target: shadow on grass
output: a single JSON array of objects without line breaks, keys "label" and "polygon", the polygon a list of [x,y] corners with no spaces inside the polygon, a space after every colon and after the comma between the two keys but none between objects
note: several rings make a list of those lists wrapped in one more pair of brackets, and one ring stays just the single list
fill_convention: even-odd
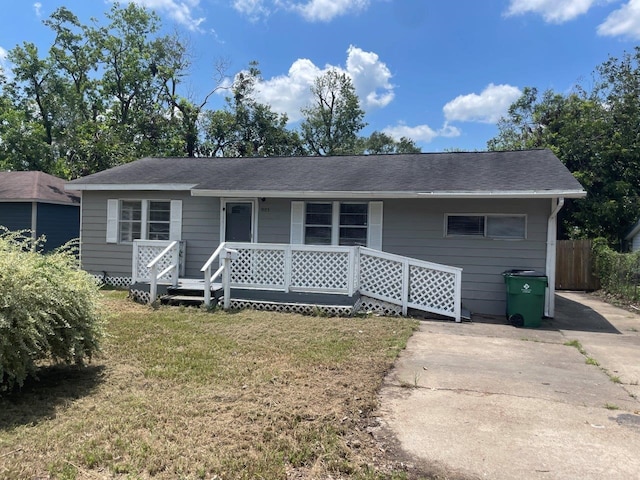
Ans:
[{"label": "shadow on grass", "polygon": [[0,430],[5,430],[24,425],[33,425],[44,419],[55,417],[56,408],[88,395],[101,383],[104,375],[104,365],[90,365],[85,367],[61,365],[44,367],[38,370],[38,380],[28,378],[21,389],[17,389],[12,392],[0,394]]}]

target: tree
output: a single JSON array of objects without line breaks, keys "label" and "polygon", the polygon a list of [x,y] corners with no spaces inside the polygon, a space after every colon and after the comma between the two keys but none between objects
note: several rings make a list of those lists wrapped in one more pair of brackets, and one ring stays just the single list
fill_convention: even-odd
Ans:
[{"label": "tree", "polygon": [[308,152],[313,155],[327,155],[356,154],[362,148],[357,134],[367,125],[363,120],[364,112],[361,108],[353,85],[348,75],[332,69],[316,79],[311,89],[314,100],[312,105],[301,110],[305,117],[300,128],[303,142]]},{"label": "tree", "polygon": [[230,157],[267,156],[281,156],[300,155],[304,152],[297,132],[287,129],[287,115],[274,113],[269,105],[262,104],[255,99],[255,84],[261,78],[257,63],[252,62],[248,70],[242,71],[236,75],[231,91],[232,95],[227,100],[227,107],[224,111],[206,112],[203,124],[204,141],[203,149],[206,154]]},{"label": "tree", "polygon": [[375,131],[368,137],[362,138],[362,153],[369,154],[383,154],[406,153],[420,153],[421,149],[416,145],[414,141],[406,137],[401,137],[401,139],[397,141],[387,134]]},{"label": "tree", "polygon": [[611,58],[596,68],[592,90],[588,91],[579,87],[567,94],[559,94],[549,90],[540,96],[535,88],[526,88],[522,96],[510,107],[508,116],[499,121],[499,134],[488,142],[489,150],[536,148],[550,148],[582,184],[587,192],[585,199],[570,202],[562,212],[562,234],[579,238],[605,237],[612,246],[621,247],[626,233],[637,219],[640,208],[640,49],[636,47],[635,54],[625,54],[621,59]]}]

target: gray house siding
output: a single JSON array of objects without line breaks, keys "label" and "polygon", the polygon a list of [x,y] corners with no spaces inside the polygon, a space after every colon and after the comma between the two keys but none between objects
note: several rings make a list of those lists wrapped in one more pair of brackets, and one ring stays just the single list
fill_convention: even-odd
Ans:
[{"label": "gray house siding", "polygon": [[85,191],[83,195],[82,236],[81,259],[83,268],[91,273],[113,277],[132,277],[132,245],[124,243],[106,243],[107,199],[137,199],[182,200],[182,240],[186,241],[186,275],[193,278],[201,277],[200,269],[219,243],[220,205],[219,199],[208,197],[192,197],[189,192]]},{"label": "gray house siding", "polygon": [[[383,249],[389,252],[434,262],[463,268],[462,283],[463,305],[474,312],[496,315],[505,313],[505,290],[502,272],[509,269],[533,269],[545,272],[547,222],[550,211],[550,200],[520,200],[516,199],[502,200],[386,200],[384,204]],[[445,215],[454,213],[469,214],[527,214],[527,238],[523,240],[506,240],[469,237],[445,237]]]},{"label": "gray house siding", "polygon": [[45,251],[49,251],[79,237],[80,210],[78,206],[72,205],[59,205],[55,204],[37,203],[37,212],[36,231],[38,236],[42,235],[46,235]]},{"label": "gray house siding", "polygon": [[[533,269],[544,272],[545,268],[548,217],[551,210],[551,200],[503,199],[444,200],[440,199],[389,199],[383,201],[383,251],[463,268],[462,287],[463,305],[475,313],[498,315],[505,312],[505,290],[502,272],[509,269]],[[149,199],[182,200],[182,240],[186,242],[186,277],[199,278],[201,267],[220,242],[220,199],[213,197],[193,197],[187,192],[113,192],[85,191],[83,195],[82,262],[84,268],[92,273],[131,277],[132,248],[130,244],[106,244],[106,207],[108,199]],[[526,214],[527,238],[522,240],[506,240],[470,237],[445,237],[445,214]],[[291,199],[266,198],[256,200],[258,226],[257,241],[263,243],[290,243]]]},{"label": "gray house siding", "polygon": [[290,243],[291,201],[288,199],[275,199],[269,198],[264,200],[259,200],[258,205],[258,242],[265,243]]}]

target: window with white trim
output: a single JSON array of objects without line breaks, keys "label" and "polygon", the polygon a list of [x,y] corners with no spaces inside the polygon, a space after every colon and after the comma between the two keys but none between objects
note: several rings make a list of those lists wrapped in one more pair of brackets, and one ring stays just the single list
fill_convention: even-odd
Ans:
[{"label": "window with white trim", "polygon": [[352,245],[366,246],[368,235],[368,203],[317,202],[307,202],[305,211],[304,244],[321,245]]},{"label": "window with white trim", "polygon": [[107,243],[130,243],[137,239],[150,240],[181,240],[181,200],[148,200],[110,199],[107,203]]},{"label": "window with white trim", "polygon": [[169,201],[149,201],[147,213],[148,213],[147,228],[147,239],[152,240],[169,240],[170,236],[170,231],[171,209]]},{"label": "window with white trim", "polygon": [[526,215],[493,214],[483,215],[453,214],[448,214],[446,217],[446,237],[466,236],[501,239],[526,239]]}]

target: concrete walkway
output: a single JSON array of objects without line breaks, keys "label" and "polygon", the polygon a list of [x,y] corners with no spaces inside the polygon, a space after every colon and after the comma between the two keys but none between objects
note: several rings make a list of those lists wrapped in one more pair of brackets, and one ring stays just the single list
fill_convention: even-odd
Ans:
[{"label": "concrete walkway", "polygon": [[540,329],[515,328],[496,318],[476,318],[464,324],[424,320],[387,378],[381,393],[382,432],[390,433],[418,471],[439,472],[439,478],[546,479],[627,479],[640,477],[640,316],[609,305],[588,294],[564,292],[557,295],[556,319],[544,320]]}]

